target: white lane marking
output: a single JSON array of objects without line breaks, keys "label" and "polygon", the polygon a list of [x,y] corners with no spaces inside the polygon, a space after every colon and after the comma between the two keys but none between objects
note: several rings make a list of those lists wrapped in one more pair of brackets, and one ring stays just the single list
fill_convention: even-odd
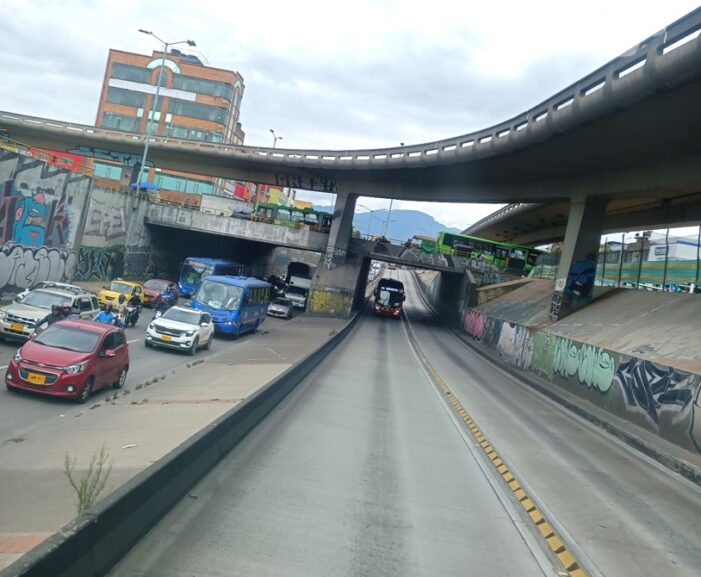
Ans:
[{"label": "white lane marking", "polygon": [[8,367],[10,365],[2,365],[4,366],[0,366],[0,370]]},{"label": "white lane marking", "polygon": [[133,340],[128,340],[127,342],[128,344],[142,340],[140,339],[131,339]]}]

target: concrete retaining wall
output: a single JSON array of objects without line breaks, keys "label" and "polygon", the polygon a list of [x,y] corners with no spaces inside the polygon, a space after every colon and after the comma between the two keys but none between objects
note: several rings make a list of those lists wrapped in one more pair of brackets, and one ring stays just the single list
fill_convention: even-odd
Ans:
[{"label": "concrete retaining wall", "polygon": [[304,359],[140,474],[36,548],[0,572],[0,577],[67,577],[104,575],[207,473],[291,391],[296,387],[351,330],[358,317],[356,316],[334,337]]},{"label": "concrete retaining wall", "polygon": [[688,372],[655,362],[563,337],[542,329],[536,329],[490,317],[474,309],[466,309],[463,319],[463,330],[479,344],[496,352],[501,361],[524,371],[531,372],[605,410],[695,453],[701,452],[701,410],[698,403],[701,384],[701,375]]}]

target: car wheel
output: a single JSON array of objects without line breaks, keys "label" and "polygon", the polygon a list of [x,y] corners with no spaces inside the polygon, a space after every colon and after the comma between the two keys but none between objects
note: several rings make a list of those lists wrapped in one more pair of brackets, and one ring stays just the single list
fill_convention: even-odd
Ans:
[{"label": "car wheel", "polygon": [[150,348],[153,347],[152,343],[149,341],[145,339],[144,341],[144,345],[146,348]]},{"label": "car wheel", "polygon": [[128,371],[128,367],[126,365],[122,370],[118,379],[111,385],[115,389],[121,389],[125,383],[126,381]]},{"label": "car wheel", "polygon": [[188,352],[192,357],[196,354],[199,343],[199,340],[197,336]]},{"label": "car wheel", "polygon": [[88,400],[92,393],[93,383],[93,379],[91,376],[86,382],[82,389],[80,393],[75,400],[78,404],[84,404]]},{"label": "car wheel", "polygon": [[211,348],[212,343],[214,334],[212,333],[206,343],[204,347],[205,350],[210,350]]}]

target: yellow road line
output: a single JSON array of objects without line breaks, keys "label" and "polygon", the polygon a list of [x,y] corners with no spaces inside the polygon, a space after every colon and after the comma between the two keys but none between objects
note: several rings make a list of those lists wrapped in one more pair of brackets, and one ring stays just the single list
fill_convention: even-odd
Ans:
[{"label": "yellow road line", "polygon": [[463,421],[477,443],[484,452],[509,489],[538,530],[540,535],[570,577],[589,577],[574,556],[567,548],[545,516],[530,498],[521,486],[513,472],[512,473],[499,457],[498,453],[477,426],[459,400],[455,397],[446,383],[432,365],[421,349],[413,333],[411,326],[407,323],[406,327],[410,343],[422,365],[433,382],[443,394],[455,412]]}]

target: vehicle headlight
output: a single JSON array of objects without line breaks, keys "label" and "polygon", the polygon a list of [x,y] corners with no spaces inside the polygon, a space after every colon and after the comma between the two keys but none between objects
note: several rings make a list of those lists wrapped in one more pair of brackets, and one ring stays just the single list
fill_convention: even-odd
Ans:
[{"label": "vehicle headlight", "polygon": [[88,363],[88,361],[84,361],[84,362],[77,364],[65,367],[64,370],[67,374],[77,374],[82,373],[85,369]]},{"label": "vehicle headlight", "polygon": [[149,323],[148,328],[148,329],[153,330],[155,330],[155,325],[153,323]]},{"label": "vehicle headlight", "polygon": [[18,349],[15,354],[13,358],[14,361],[18,363],[22,361],[23,360],[19,349]]},{"label": "vehicle headlight", "polygon": [[185,334],[186,337],[191,337],[195,335],[196,330],[189,330],[191,331],[186,331]]}]

